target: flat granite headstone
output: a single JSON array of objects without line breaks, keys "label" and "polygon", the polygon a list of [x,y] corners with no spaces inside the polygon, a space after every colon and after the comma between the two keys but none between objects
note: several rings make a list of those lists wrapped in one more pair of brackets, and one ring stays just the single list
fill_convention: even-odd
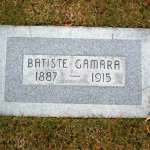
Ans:
[{"label": "flat granite headstone", "polygon": [[0,26],[0,115],[14,115],[37,116],[76,117],[147,117],[150,113],[150,29],[102,28],[72,27],[36,27],[38,26],[26,27]]}]

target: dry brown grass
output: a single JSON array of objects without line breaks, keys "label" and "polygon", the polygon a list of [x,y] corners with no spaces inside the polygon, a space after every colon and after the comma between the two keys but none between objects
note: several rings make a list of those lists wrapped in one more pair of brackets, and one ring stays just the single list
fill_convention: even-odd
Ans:
[{"label": "dry brown grass", "polygon": [[0,24],[27,25],[65,25],[96,26],[107,26],[130,27],[150,27],[150,0],[10,0],[0,0]]},{"label": "dry brown grass", "polygon": [[33,150],[37,149],[46,150],[50,149],[75,150],[111,150],[150,150],[150,136],[147,131],[145,124],[144,119],[84,119],[80,119],[46,118],[38,118],[16,117],[0,117],[0,150],[27,149],[33,149]]}]

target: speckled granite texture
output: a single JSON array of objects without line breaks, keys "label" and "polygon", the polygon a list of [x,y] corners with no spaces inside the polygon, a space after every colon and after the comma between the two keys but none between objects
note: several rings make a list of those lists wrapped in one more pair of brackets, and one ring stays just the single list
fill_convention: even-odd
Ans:
[{"label": "speckled granite texture", "polygon": [[[6,65],[5,93],[5,101],[16,102],[29,102],[34,103],[38,102],[43,103],[63,103],[86,104],[104,104],[109,105],[113,104],[120,105],[130,105],[141,104],[142,91],[141,68],[141,42],[137,40],[108,40],[98,39],[100,40],[92,39],[65,39],[37,38],[8,38],[7,46]],[[126,82],[125,87],[98,87],[90,86],[86,87],[80,86],[57,86],[51,85],[47,86],[39,85],[23,85],[22,80],[23,72],[22,74],[23,66],[23,55],[39,55],[37,54],[45,55],[61,55],[65,56],[69,55],[78,56],[109,56],[126,57]]]}]

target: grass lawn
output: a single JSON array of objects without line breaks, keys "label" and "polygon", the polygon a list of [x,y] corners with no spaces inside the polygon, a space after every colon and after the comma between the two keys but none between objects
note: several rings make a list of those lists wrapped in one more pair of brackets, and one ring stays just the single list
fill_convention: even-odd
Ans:
[{"label": "grass lawn", "polygon": [[130,27],[150,27],[150,0],[0,0],[0,24],[23,25],[72,25],[93,26],[107,26]]},{"label": "grass lawn", "polygon": [[[57,118],[47,118],[25,117],[10,117],[0,116],[0,150],[26,149],[33,150],[37,149],[44,150],[59,149],[72,150],[76,149],[91,150],[150,150],[150,135],[147,131],[144,119],[79,119]],[[74,26],[72,25],[81,26],[100,26],[123,27],[143,27],[150,28],[150,0],[0,0],[0,24],[19,25],[57,25]]]},{"label": "grass lawn", "polygon": [[38,149],[42,150],[55,149],[60,149],[67,150],[65,149],[73,150],[79,149],[88,150],[86,149],[95,150],[150,150],[150,135],[148,135],[145,124],[144,119],[80,119],[46,118],[14,117],[0,117],[0,150],[7,149]]}]

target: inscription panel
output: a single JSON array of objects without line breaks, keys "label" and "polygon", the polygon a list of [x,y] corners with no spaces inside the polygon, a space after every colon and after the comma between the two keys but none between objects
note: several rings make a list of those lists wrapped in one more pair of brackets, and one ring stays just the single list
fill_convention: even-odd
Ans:
[{"label": "inscription panel", "polygon": [[89,56],[61,56],[41,55],[24,55],[23,70],[23,84],[28,85],[69,85],[90,86],[117,86],[117,87],[121,86],[121,87],[125,85],[125,58],[123,57],[112,57],[108,56],[104,57],[104,56],[99,57]]}]

